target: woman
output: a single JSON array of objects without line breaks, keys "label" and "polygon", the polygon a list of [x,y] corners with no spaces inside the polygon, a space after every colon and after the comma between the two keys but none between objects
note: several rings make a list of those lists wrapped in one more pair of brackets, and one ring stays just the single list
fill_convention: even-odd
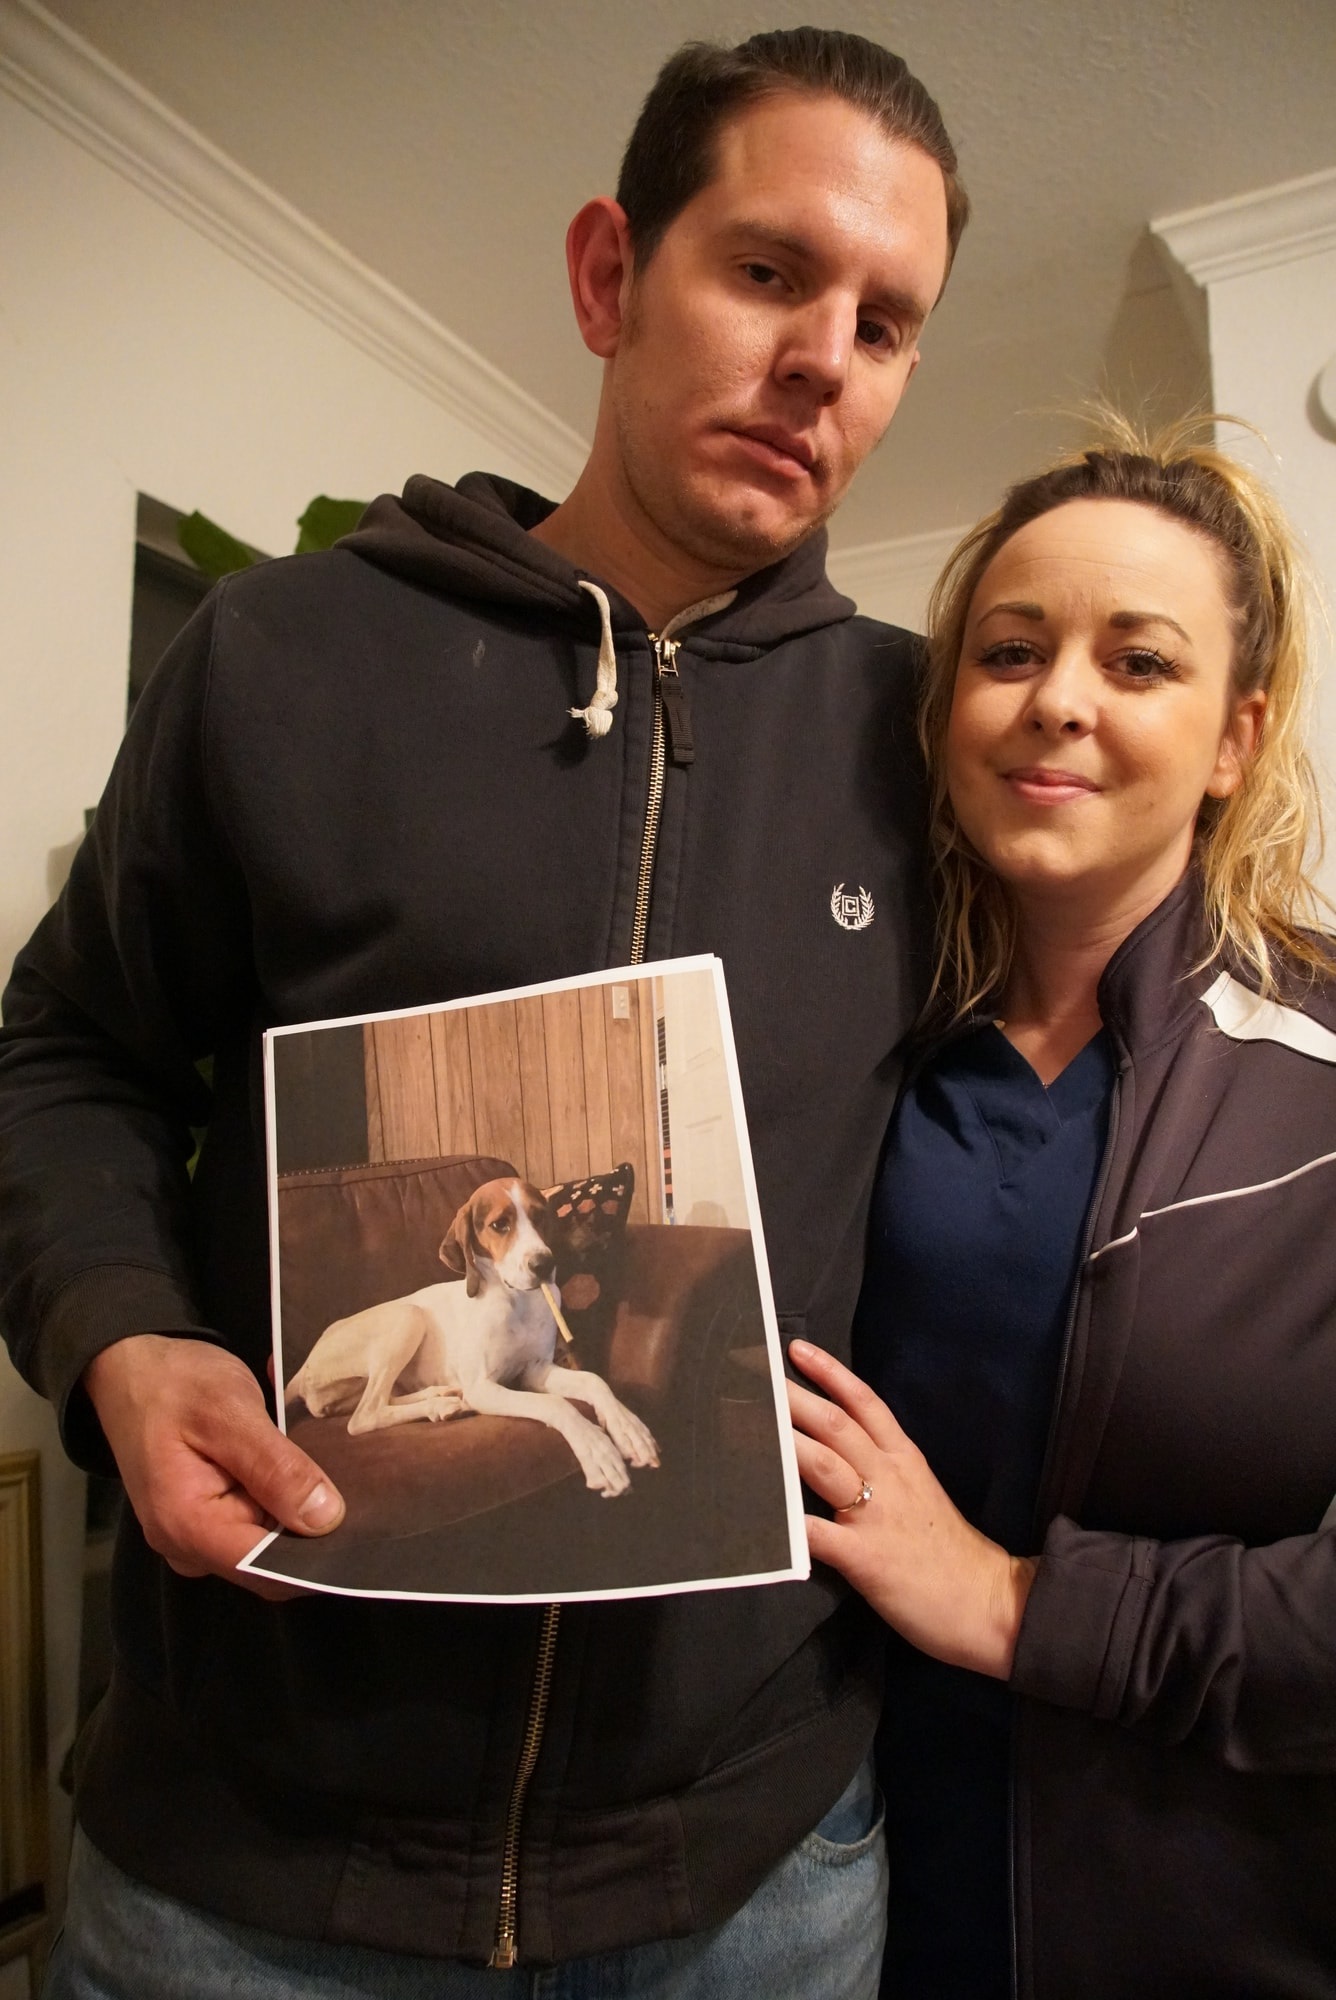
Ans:
[{"label": "woman", "polygon": [[945,1996],[1336,1995],[1336,1534],[1323,1525],[1336,1488],[1336,989],[1302,869],[1316,801],[1299,734],[1305,646],[1289,537],[1264,489],[1211,449],[1138,450],[1125,438],[1018,486],[957,550],[934,596],[922,730],[935,784],[942,918],[935,1035],[905,1087],[882,1161],[854,1351],[865,1384],[808,1344],[789,1350],[818,1393],[790,1385],[803,1477],[834,1513],[808,1522],[812,1556],[841,1570],[894,1628],[882,1757],[894,1881],[885,1991]]}]

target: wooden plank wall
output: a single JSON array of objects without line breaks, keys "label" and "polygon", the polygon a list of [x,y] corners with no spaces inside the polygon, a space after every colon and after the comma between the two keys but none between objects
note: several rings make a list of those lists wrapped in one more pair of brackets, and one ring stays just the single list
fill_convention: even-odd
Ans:
[{"label": "wooden plank wall", "polygon": [[363,1030],[370,1159],[373,1163],[475,1153],[510,1159],[522,1176],[545,1188],[631,1160],[637,1177],[631,1220],[662,1220],[658,1151],[657,1058],[651,981],[641,980],[366,1024]]}]

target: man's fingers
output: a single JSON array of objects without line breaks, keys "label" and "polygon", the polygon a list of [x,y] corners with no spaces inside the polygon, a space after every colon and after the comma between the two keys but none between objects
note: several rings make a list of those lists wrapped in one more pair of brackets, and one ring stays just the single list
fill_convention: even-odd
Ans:
[{"label": "man's fingers", "polygon": [[789,1343],[788,1354],[794,1365],[819,1387],[821,1392],[863,1429],[876,1447],[886,1452],[906,1443],[906,1434],[889,1408],[861,1379],[827,1352],[806,1341],[794,1340]]},{"label": "man's fingers", "polygon": [[218,1575],[268,1599],[278,1600],[303,1593],[301,1589],[238,1570],[237,1565],[257,1546],[273,1523],[240,1485],[230,1484],[217,1468],[201,1461],[194,1476],[179,1490],[167,1496],[165,1507],[144,1526],[150,1543],[176,1573],[187,1578]]},{"label": "man's fingers", "polygon": [[[202,1554],[211,1569],[229,1570],[272,1523],[302,1534],[323,1534],[339,1524],[346,1510],[340,1494],[318,1465],[280,1431],[270,1416],[257,1382],[240,1366],[217,1380],[212,1395],[189,1411],[178,1444],[194,1463],[181,1465],[173,1485],[175,1502],[189,1508],[193,1519],[186,1544],[191,1555]],[[235,1547],[236,1535],[250,1535],[242,1547]]]},{"label": "man's fingers", "polygon": [[148,1544],[182,1577],[217,1574],[269,1598],[290,1595],[289,1589],[235,1569],[274,1523],[306,1535],[326,1532],[343,1518],[343,1500],[321,1469],[280,1432],[270,1417],[258,1382],[239,1358],[211,1343],[180,1336],[136,1335],[114,1342],[90,1363],[84,1378]]},{"label": "man's fingers", "polygon": [[256,1546],[266,1531],[265,1525],[239,1519],[233,1522],[221,1521],[212,1523],[200,1539],[200,1548],[206,1555],[207,1569],[195,1573],[211,1573],[224,1576],[261,1597],[275,1601],[302,1594],[298,1587],[288,1585],[238,1569],[238,1565]]},{"label": "man's fingers", "polygon": [[212,1573],[210,1564],[176,1549],[174,1545],[164,1542],[160,1546],[158,1540],[148,1537],[150,1547],[160,1554],[176,1574],[187,1579],[195,1579]]},{"label": "man's fingers", "polygon": [[189,1580],[213,1574],[221,1575],[263,1599],[278,1602],[309,1593],[301,1586],[282,1582],[238,1569],[238,1563],[254,1546],[259,1537],[253,1533],[247,1537],[235,1561],[220,1556],[217,1562],[204,1564],[191,1560],[166,1558],[169,1567],[177,1574]]},{"label": "man's fingers", "polygon": [[342,1498],[319,1466],[277,1429],[260,1406],[249,1423],[229,1425],[225,1449],[214,1454],[264,1514],[291,1531],[311,1535],[325,1534],[342,1520],[345,1510]]}]

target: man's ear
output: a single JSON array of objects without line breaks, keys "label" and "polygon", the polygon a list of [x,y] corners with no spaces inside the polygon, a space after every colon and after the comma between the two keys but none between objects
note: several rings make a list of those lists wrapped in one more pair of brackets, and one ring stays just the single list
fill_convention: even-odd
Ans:
[{"label": "man's ear", "polygon": [[464,1276],[466,1281],[466,1294],[471,1298],[476,1296],[480,1287],[476,1266],[476,1244],[472,1220],[472,1200],[470,1197],[459,1209],[446,1236],[439,1246],[438,1255],[443,1265],[456,1276]]},{"label": "man's ear", "polygon": [[633,268],[628,225],[624,210],[611,197],[598,197],[585,204],[574,218],[567,233],[566,250],[569,282],[578,328],[587,347],[601,359],[612,358],[620,339]]}]

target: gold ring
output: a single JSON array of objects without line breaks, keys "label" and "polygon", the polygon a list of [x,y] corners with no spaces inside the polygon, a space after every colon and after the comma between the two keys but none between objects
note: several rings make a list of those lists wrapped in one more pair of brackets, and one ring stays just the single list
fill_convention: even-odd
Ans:
[{"label": "gold ring", "polygon": [[870,1501],[873,1491],[872,1486],[864,1479],[861,1490],[855,1500],[833,1510],[836,1514],[851,1512]]}]

